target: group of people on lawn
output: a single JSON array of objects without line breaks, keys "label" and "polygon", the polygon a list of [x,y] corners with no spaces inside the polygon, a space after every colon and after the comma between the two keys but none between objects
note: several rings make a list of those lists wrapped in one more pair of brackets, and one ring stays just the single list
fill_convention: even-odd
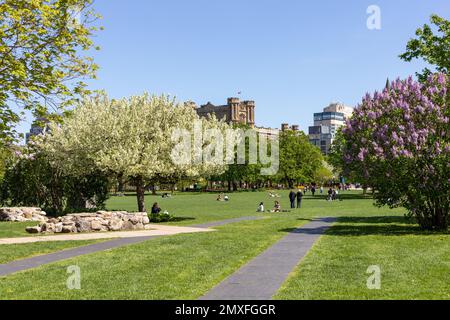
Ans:
[{"label": "group of people on lawn", "polygon": [[[310,187],[304,187],[296,192],[292,189],[289,194],[290,206],[291,209],[300,208],[302,207],[302,202],[305,194],[309,189],[314,197],[316,190],[316,186]],[[329,188],[328,193],[327,201],[332,201],[339,200],[339,191],[334,188]],[[274,213],[278,212],[282,212],[280,201],[276,200],[273,209],[268,211]],[[264,204],[262,201],[257,208],[257,212],[265,212],[264,208]],[[269,191],[269,197],[275,197],[280,198],[280,196],[276,195]],[[320,187],[320,193],[323,195],[324,191],[323,187]]]},{"label": "group of people on lawn", "polygon": [[[289,194],[290,205],[290,209],[301,208],[304,195],[309,189],[314,197],[316,190],[315,185],[310,187],[303,187],[296,192],[292,189]],[[339,200],[339,194],[338,190],[333,188],[329,188],[328,193],[327,201]],[[280,201],[275,200],[273,209],[267,211],[274,213],[282,212]],[[230,200],[229,196],[221,193],[218,196],[216,200],[228,202]],[[158,204],[159,203],[154,203],[151,212],[154,213],[160,213],[161,209]],[[257,208],[257,212],[265,212],[264,202],[261,202]],[[269,197],[274,198],[281,198],[281,196],[272,192],[269,192]],[[319,191],[322,195],[324,191],[322,186]],[[163,198],[168,197],[163,194]]]},{"label": "group of people on lawn", "polygon": [[[295,208],[295,201],[297,198],[297,208],[301,208],[302,201],[303,197],[303,192],[299,189],[297,193],[293,191],[290,192],[289,197],[289,198],[291,202],[291,208]],[[275,213],[282,212],[280,201],[276,200],[274,204],[274,205],[273,209],[268,211],[269,212]],[[265,212],[264,204],[262,201],[257,208],[257,212]],[[275,197],[280,198],[279,194],[275,196],[274,194],[270,192],[269,195],[271,197]]]}]

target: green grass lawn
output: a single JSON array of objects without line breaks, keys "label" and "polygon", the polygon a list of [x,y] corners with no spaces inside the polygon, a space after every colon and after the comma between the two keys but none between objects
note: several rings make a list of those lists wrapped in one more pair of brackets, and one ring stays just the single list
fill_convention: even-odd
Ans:
[{"label": "green grass lawn", "polygon": [[[173,197],[169,198],[163,198],[158,195],[146,195],[145,201],[148,212],[155,201],[161,206],[162,210],[166,210],[175,216],[175,220],[169,224],[182,225],[190,225],[239,217],[256,215],[256,210],[260,202],[265,202],[267,208],[272,208],[274,203],[274,199],[269,198],[267,193],[263,192],[238,192],[230,194],[230,202],[222,202],[216,201],[217,194],[209,193],[175,193]],[[118,210],[137,211],[136,195],[128,195],[121,197],[112,197],[107,202],[107,210]],[[288,207],[287,200],[287,193],[283,192],[281,200],[285,201],[284,207]]]},{"label": "green grass lawn", "polygon": [[39,224],[39,222],[0,222],[0,238],[9,238],[18,237],[31,236],[31,234],[30,234],[25,231],[26,227],[31,226],[35,226]]},{"label": "green grass lawn", "polygon": [[[450,233],[435,233],[423,232],[415,225],[398,216],[371,216],[365,212],[364,216],[348,216],[340,218],[340,221],[323,236],[293,273],[276,296],[276,299],[435,299],[450,299]],[[368,276],[367,269],[374,264],[381,269],[381,290],[368,290],[367,285]]]},{"label": "green grass lawn", "polygon": [[[43,242],[24,244],[0,245],[0,264],[7,263],[16,260],[26,258],[58,251],[90,244],[100,241],[98,240],[90,240],[88,241],[69,241],[47,242]],[[0,295],[1,298],[1,292]]]},{"label": "green grass lawn", "polygon": [[[322,237],[287,280],[275,298],[280,299],[356,299],[449,298],[450,288],[450,234],[433,234],[421,232],[417,226],[403,217],[405,211],[374,207],[371,200],[356,193],[345,193],[342,202],[327,202],[321,197],[305,197],[302,209],[280,214],[264,214],[266,219],[240,222],[219,227],[217,232],[179,235],[154,239],[141,243],[87,255],[47,265],[31,270],[0,278],[0,299],[195,299],[204,294],[226,277],[281,238],[291,229],[305,224],[313,217],[334,216],[339,218],[339,222]],[[231,202],[217,202],[215,194],[176,194],[173,198],[165,199],[154,196],[146,196],[146,203],[149,208],[153,202],[159,202],[162,208],[174,214],[178,219],[170,224],[189,225],[238,217],[263,215],[255,212],[258,203],[264,201],[267,209],[272,207],[274,199],[268,197],[266,192],[244,192],[230,194]],[[136,210],[136,198],[131,196],[110,198],[107,205],[109,210]],[[366,270],[371,265],[379,265],[382,272],[381,290],[369,290],[366,286],[367,277]],[[71,265],[78,265],[81,270],[81,290],[66,289],[67,268]],[[282,192],[281,202],[284,209],[288,208],[287,192]]]},{"label": "green grass lawn", "polygon": [[[137,244],[75,258],[6,277],[0,279],[0,299],[34,299],[38,298],[53,299],[193,299],[197,298],[249,260],[286,234],[285,230],[308,221],[299,220],[299,215],[282,214],[261,220],[240,222],[218,228],[218,232],[195,234],[185,234],[155,239]],[[81,271],[81,290],[70,290],[66,288],[67,275],[66,270],[69,265],[78,265]]]}]

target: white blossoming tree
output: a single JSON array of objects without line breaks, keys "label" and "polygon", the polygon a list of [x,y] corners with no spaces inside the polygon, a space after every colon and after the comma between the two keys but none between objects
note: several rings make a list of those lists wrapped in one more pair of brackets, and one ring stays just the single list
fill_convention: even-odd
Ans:
[{"label": "white blossoming tree", "polygon": [[[224,164],[208,162],[199,162],[191,161],[176,165],[173,160],[173,151],[178,142],[171,138],[174,130],[183,130],[190,133],[188,139],[195,140],[191,135],[194,123],[202,123],[203,128],[216,128],[222,132],[229,128],[227,124],[214,118],[200,119],[192,107],[179,103],[167,96],[152,96],[148,94],[119,100],[109,99],[105,93],[93,98],[86,98],[60,126],[52,125],[50,133],[40,139],[36,142],[44,152],[50,154],[55,164],[74,174],[86,173],[96,168],[109,173],[120,174],[130,178],[136,186],[138,209],[141,213],[145,211],[144,194],[146,184],[150,181],[176,181],[182,178],[189,177],[209,176],[226,169]],[[190,152],[194,154],[196,150],[194,146]]]}]

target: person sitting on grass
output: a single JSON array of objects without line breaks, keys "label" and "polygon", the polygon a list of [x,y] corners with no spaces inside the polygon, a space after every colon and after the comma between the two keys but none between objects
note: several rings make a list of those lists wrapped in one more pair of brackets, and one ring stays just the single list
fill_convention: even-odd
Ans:
[{"label": "person sitting on grass", "polygon": [[274,209],[270,212],[277,213],[281,212],[281,206],[279,201],[275,201]]},{"label": "person sitting on grass", "polygon": [[223,195],[219,194],[216,200],[219,201],[223,201],[222,196]]},{"label": "person sitting on grass", "polygon": [[257,212],[264,212],[264,204],[265,203],[261,202],[258,207],[257,210]]},{"label": "person sitting on grass", "polygon": [[229,196],[227,195],[224,196],[224,201],[229,201]]},{"label": "person sitting on grass", "polygon": [[161,208],[159,207],[158,203],[154,203],[151,209],[151,213],[154,214],[159,214],[161,212]]}]

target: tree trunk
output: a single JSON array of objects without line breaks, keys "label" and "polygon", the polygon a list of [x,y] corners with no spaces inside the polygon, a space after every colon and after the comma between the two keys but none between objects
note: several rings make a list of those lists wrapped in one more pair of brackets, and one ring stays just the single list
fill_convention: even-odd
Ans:
[{"label": "tree trunk", "polygon": [[117,178],[118,182],[118,189],[117,191],[121,193],[124,191],[123,173],[119,173],[121,174],[118,174]]},{"label": "tree trunk", "polygon": [[142,177],[140,176],[139,175],[136,179],[135,184],[136,182],[136,190],[138,207],[138,211],[141,212],[146,212],[145,205],[145,185]]}]

